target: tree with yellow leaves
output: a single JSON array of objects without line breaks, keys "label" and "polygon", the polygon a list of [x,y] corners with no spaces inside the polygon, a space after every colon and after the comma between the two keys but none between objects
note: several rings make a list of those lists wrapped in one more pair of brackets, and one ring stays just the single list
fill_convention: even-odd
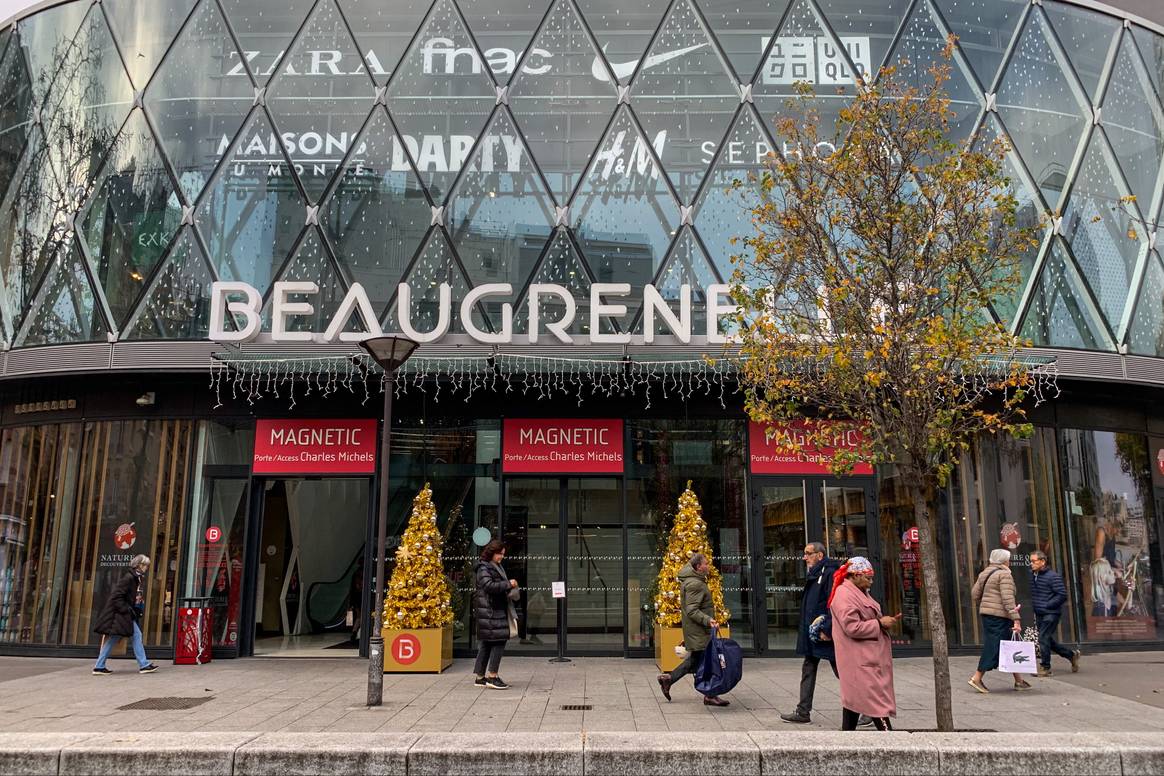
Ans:
[{"label": "tree with yellow leaves", "polygon": [[[679,498],[679,508],[669,535],[667,548],[659,574],[655,601],[656,621],[662,627],[679,627],[681,623],[681,600],[678,574],[694,553],[701,553],[713,560],[706,522],[702,518],[701,506],[688,480],[686,489]],[[726,624],[731,616],[724,603],[721,577],[715,565],[711,562],[707,579],[715,611],[715,618],[721,625]]]},{"label": "tree with yellow leaves", "polygon": [[442,536],[437,526],[436,512],[430,487],[427,483],[414,499],[411,516],[396,554],[396,563],[391,575],[383,606],[383,622],[385,628],[393,630],[439,628],[453,621],[453,612],[450,606],[450,594],[442,563]]}]

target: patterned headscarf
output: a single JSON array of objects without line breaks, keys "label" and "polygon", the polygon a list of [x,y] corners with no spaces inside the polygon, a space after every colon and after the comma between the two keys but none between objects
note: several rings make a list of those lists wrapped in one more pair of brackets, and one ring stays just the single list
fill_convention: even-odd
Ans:
[{"label": "patterned headscarf", "polygon": [[832,587],[827,604],[830,608],[833,599],[838,589],[848,575],[853,574],[859,574],[873,576],[874,572],[873,566],[867,558],[860,556],[855,556],[848,559],[834,574]]}]

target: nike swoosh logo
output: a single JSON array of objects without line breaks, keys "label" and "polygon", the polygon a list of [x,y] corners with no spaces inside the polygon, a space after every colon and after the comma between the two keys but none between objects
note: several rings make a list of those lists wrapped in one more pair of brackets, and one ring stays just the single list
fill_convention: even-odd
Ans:
[{"label": "nike swoosh logo", "polygon": [[[649,69],[697,50],[709,46],[708,42],[649,56],[643,62],[642,70]],[[639,63],[637,59],[622,63],[610,63],[610,67],[617,80],[621,80],[633,74]],[[599,81],[609,81],[609,75],[600,58],[596,56],[592,62],[592,75]],[[608,44],[603,46],[603,55],[606,51]]]}]

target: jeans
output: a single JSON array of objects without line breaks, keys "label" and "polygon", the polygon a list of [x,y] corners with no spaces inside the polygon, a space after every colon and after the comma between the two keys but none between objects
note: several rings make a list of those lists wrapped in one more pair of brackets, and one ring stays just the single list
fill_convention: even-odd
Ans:
[{"label": "jeans", "polygon": [[671,681],[673,683],[684,676],[690,673],[694,673],[698,667],[702,662],[704,650],[689,650],[684,660],[670,673]]},{"label": "jeans", "polygon": [[[805,656],[802,668],[802,674],[800,686],[800,699],[795,712],[809,717],[812,709],[818,667],[821,658],[813,656]],[[835,676],[839,677],[835,663],[830,660],[829,664]]]},{"label": "jeans", "polygon": [[[858,712],[843,707],[842,722],[842,731],[854,731],[857,729],[859,720],[861,716]],[[880,731],[887,731],[892,730],[892,726],[888,717],[878,718],[871,718],[876,729]]]},{"label": "jeans", "polygon": [[[132,650],[140,668],[146,667],[149,663],[144,650],[141,630],[136,620],[133,625]],[[98,658],[94,668],[101,669],[106,668],[106,660],[115,646],[122,637],[106,635],[103,639]]]},{"label": "jeans", "polygon": [[1065,647],[1056,640],[1055,635],[1062,613],[1055,614],[1041,614],[1036,616],[1038,628],[1040,655],[1040,662],[1043,667],[1049,669],[1051,664],[1051,654],[1053,653],[1069,660],[1073,657],[1073,652]]},{"label": "jeans", "polygon": [[479,642],[479,647],[474,669],[474,675],[481,676],[488,674],[496,676],[506,643],[504,640],[484,640]]}]

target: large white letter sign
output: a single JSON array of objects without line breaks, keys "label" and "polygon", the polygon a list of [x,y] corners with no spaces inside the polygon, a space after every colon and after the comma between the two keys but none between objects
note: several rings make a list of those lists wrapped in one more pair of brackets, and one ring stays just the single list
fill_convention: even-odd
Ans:
[{"label": "large white letter sign", "polygon": [[707,288],[706,312],[707,326],[707,344],[725,344],[729,341],[729,337],[720,333],[719,328],[719,320],[721,316],[737,313],[739,308],[733,303],[724,305],[720,303],[720,297],[730,295],[731,284],[710,284]]},{"label": "large white letter sign", "polygon": [[315,295],[319,290],[317,283],[309,281],[281,281],[274,284],[272,300],[272,316],[271,339],[275,342],[310,342],[313,338],[312,331],[291,331],[287,329],[288,320],[294,315],[312,315],[315,310],[313,305],[307,301],[295,302],[290,301],[290,294]]},{"label": "large white letter sign", "polygon": [[559,284],[530,284],[528,295],[529,321],[528,332],[528,342],[535,345],[538,339],[539,323],[539,296],[543,294],[558,296],[564,304],[565,312],[561,320],[554,322],[548,322],[545,327],[547,331],[553,334],[564,344],[572,344],[573,340],[567,330],[574,320],[576,313],[576,302],[569,290]]},{"label": "large white letter sign", "polygon": [[511,284],[503,283],[487,284],[473,288],[461,302],[460,313],[462,325],[467,333],[476,341],[487,344],[507,344],[511,342],[513,312],[511,303],[506,302],[501,306],[502,316],[502,324],[499,332],[491,333],[484,331],[477,327],[472,318],[473,308],[482,297],[499,295],[512,296],[513,290]]},{"label": "large white letter sign", "polygon": [[616,334],[601,333],[601,317],[606,316],[617,317],[626,315],[627,307],[622,304],[603,304],[601,295],[622,296],[629,295],[631,288],[630,283],[594,283],[591,287],[590,315],[589,319],[590,329],[590,342],[595,343],[621,344],[630,343],[630,332]]},{"label": "large white letter sign", "polygon": [[680,312],[678,318],[665,299],[653,285],[648,284],[644,288],[644,302],[643,335],[645,344],[653,343],[655,336],[655,313],[659,313],[668,329],[684,344],[689,344],[691,337],[691,288],[689,284],[680,285]]},{"label": "large white letter sign", "polygon": [[411,315],[411,287],[406,283],[400,283],[398,289],[397,312],[401,333],[419,343],[427,343],[436,341],[444,337],[450,328],[451,308],[451,286],[447,283],[440,283],[439,288],[438,320],[434,328],[428,333],[420,333],[412,326]]},{"label": "large white letter sign", "polygon": [[[261,307],[261,295],[252,285],[241,282],[214,281],[212,285],[211,304],[211,315],[209,337],[212,341],[225,342],[247,342],[256,338],[260,331],[261,319],[259,314]],[[227,331],[223,325],[225,312],[244,316],[246,323],[237,331]],[[228,297],[233,294],[242,294],[246,301],[228,301]]]},{"label": "large white letter sign", "polygon": [[[355,282],[348,291],[324,334],[324,342],[332,342],[338,337],[343,342],[358,342],[370,337],[380,337],[383,333],[366,292],[360,282]],[[341,332],[352,315],[357,311],[366,329],[366,333],[356,332]]]}]

